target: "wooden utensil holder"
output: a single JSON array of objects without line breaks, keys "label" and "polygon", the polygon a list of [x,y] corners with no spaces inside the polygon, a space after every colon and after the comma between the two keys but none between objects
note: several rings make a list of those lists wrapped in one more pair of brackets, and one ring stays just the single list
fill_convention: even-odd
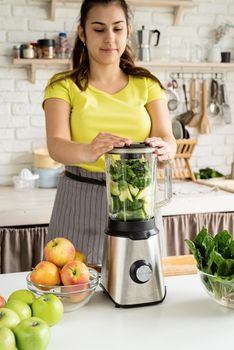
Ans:
[{"label": "wooden utensil holder", "polygon": [[[196,139],[178,139],[176,140],[177,144],[177,151],[175,157],[172,162],[172,178],[175,179],[181,180],[190,179],[195,182],[197,180],[196,179],[193,172],[189,162],[197,142]],[[158,177],[159,179],[163,177],[163,173],[164,173],[163,169],[158,171]]]}]

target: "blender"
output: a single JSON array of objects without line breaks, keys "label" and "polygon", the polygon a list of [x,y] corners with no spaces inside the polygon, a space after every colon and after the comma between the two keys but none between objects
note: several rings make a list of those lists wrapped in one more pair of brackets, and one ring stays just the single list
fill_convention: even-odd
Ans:
[{"label": "blender", "polygon": [[106,178],[109,219],[108,227],[105,235],[101,277],[101,286],[117,307],[129,307],[155,304],[163,301],[166,294],[162,270],[159,231],[155,223],[155,207],[166,204],[172,197],[171,184],[171,167],[169,163],[164,167],[164,190],[163,199],[156,204],[157,188],[157,156],[153,153],[155,149],[143,143],[134,143],[129,146],[113,149],[105,155],[106,169]]}]

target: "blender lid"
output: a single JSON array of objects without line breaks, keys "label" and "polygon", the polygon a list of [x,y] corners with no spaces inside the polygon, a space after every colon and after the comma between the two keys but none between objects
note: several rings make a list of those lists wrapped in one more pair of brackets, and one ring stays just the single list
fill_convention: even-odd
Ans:
[{"label": "blender lid", "polygon": [[135,142],[130,145],[126,145],[123,147],[116,147],[107,153],[110,154],[126,154],[143,153],[141,154],[148,153],[153,153],[153,152],[155,148],[152,147],[148,145],[143,142]]}]

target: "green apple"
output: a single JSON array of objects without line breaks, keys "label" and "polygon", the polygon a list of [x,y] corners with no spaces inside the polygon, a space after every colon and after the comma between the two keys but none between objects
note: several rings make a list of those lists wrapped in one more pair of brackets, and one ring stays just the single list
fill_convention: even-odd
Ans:
[{"label": "green apple", "polygon": [[31,305],[36,298],[33,292],[30,291],[26,289],[21,289],[13,292],[8,298],[8,300],[15,299],[20,300],[28,304],[29,305]]},{"label": "green apple", "polygon": [[32,305],[32,310],[33,316],[39,317],[40,318],[46,322],[50,327],[58,322],[59,322],[63,315],[64,310],[63,305],[60,299],[56,296],[52,294],[48,294],[40,297],[35,300]]},{"label": "green apple", "polygon": [[50,339],[50,329],[46,322],[36,317],[31,317],[21,321],[13,330],[15,335],[17,348],[21,350],[42,350],[46,349]]},{"label": "green apple", "polygon": [[28,318],[32,316],[32,312],[30,306],[26,303],[20,300],[15,299],[11,299],[9,300],[8,300],[4,307],[8,308],[16,312],[21,320]]},{"label": "green apple", "polygon": [[20,321],[20,319],[17,313],[14,311],[10,309],[6,308],[0,308],[0,328],[3,327],[11,328],[11,329],[15,327]]},{"label": "green apple", "polygon": [[2,327],[1,329],[0,327],[0,350],[15,350],[15,338],[14,334],[10,329],[6,327]]}]

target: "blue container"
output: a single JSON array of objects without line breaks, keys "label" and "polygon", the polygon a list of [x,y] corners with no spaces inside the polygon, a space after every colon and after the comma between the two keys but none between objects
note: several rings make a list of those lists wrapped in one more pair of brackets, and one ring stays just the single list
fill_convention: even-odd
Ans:
[{"label": "blue container", "polygon": [[59,176],[63,173],[64,169],[64,167],[61,167],[57,168],[32,168],[32,172],[39,175],[38,183],[37,184],[39,188],[56,188],[58,184],[59,178]]}]

